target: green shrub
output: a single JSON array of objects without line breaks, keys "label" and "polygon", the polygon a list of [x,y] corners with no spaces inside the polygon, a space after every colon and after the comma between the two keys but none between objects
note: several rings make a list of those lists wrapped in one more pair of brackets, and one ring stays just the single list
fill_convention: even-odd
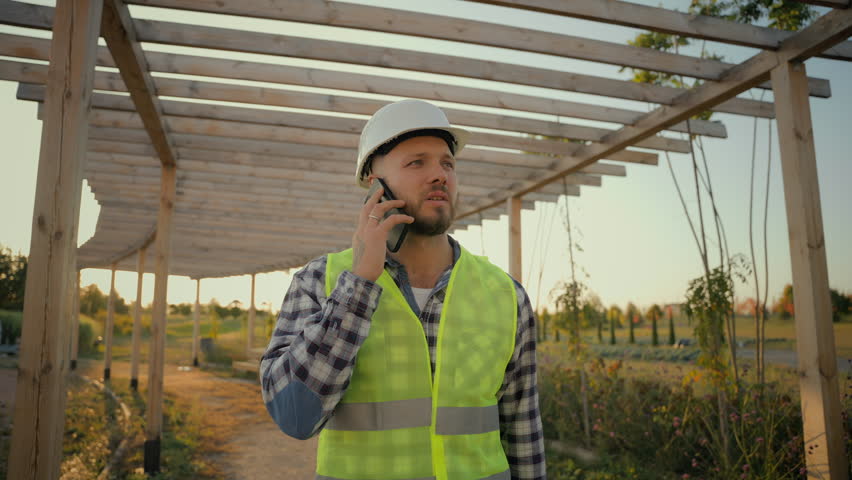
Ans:
[{"label": "green shrub", "polygon": [[0,337],[0,344],[15,344],[20,336],[23,312],[15,311],[0,310],[0,328],[2,328],[2,334]]},{"label": "green shrub", "polygon": [[92,325],[88,323],[81,322],[78,327],[78,354],[81,356],[93,355],[97,350],[94,345],[95,335]]},{"label": "green shrub", "polygon": [[[802,435],[802,418],[797,394],[775,384],[741,387],[738,395],[732,395],[730,408],[726,413],[729,418],[730,463],[723,463],[722,440],[718,432],[718,407],[715,396],[701,395],[703,383],[700,370],[689,376],[680,384],[665,380],[669,373],[664,366],[647,376],[623,375],[621,359],[611,362],[597,359],[586,365],[591,431],[590,447],[601,460],[594,465],[577,466],[558,453],[548,457],[548,463],[559,467],[553,471],[553,478],[578,479],[633,478],[642,479],[702,478],[719,480],[732,478],[781,479],[800,478],[805,464]],[[540,403],[546,438],[579,444],[584,438],[579,370],[554,361],[548,355],[542,355],[539,365]],[[846,399],[844,421],[848,422],[852,400]]]}]

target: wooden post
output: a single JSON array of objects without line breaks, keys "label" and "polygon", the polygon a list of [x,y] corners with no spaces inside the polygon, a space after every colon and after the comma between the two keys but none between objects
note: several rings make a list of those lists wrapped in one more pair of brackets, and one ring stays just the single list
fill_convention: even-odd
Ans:
[{"label": "wooden post", "polygon": [[837,363],[832,322],[823,226],[805,66],[801,63],[784,62],[771,72],[781,156],[793,278],[795,318],[800,389],[808,477],[848,480],[848,468],[843,435],[844,423],[841,416]]},{"label": "wooden post", "polygon": [[199,366],[198,355],[199,346],[200,312],[200,279],[196,279],[197,283],[196,293],[196,297],[193,314],[194,319],[193,328],[192,350],[193,366]]},{"label": "wooden post", "polygon": [[160,203],[155,244],[156,251],[154,300],[153,299],[151,328],[152,332],[149,356],[148,373],[148,398],[146,416],[146,438],[144,446],[144,471],[151,476],[160,470],[160,447],[162,424],[163,380],[168,277],[171,240],[172,220],[176,189],[176,169],[174,165],[162,165]]},{"label": "wooden post", "polygon": [[145,259],[147,247],[142,247],[137,254],[137,278],[136,301],[134,307],[134,317],[132,333],[131,361],[130,384],[131,389],[138,390],[138,379],[141,333],[141,313],[142,311],[141,302],[143,283]]},{"label": "wooden post", "polygon": [[43,128],[42,133],[26,287],[12,435],[7,479],[55,479],[59,477],[64,425],[65,379],[68,369],[68,289],[76,263],[77,227],[88,130],[88,116],[102,4],[101,0],[80,0],[71,2],[58,2],[55,10]]},{"label": "wooden post", "polygon": [[116,295],[115,286],[115,278],[117,265],[113,264],[111,268],[111,278],[110,289],[107,308],[107,316],[105,324],[104,335],[105,352],[104,355],[104,370],[103,377],[104,381],[110,380],[112,353],[112,345],[114,325],[115,309],[115,299]]},{"label": "wooden post", "polygon": [[250,306],[248,314],[247,327],[247,344],[246,351],[248,360],[251,360],[252,355],[254,332],[254,323],[256,311],[255,304],[255,288],[256,274],[252,273],[251,276],[251,287]]},{"label": "wooden post", "polygon": [[521,233],[521,208],[522,204],[520,196],[514,196],[507,199],[507,210],[509,222],[509,274],[520,283],[522,276],[522,256]]},{"label": "wooden post", "polygon": [[75,370],[77,365],[77,361],[79,349],[79,303],[81,276],[81,271],[77,270],[74,283],[71,289],[71,335],[70,369]]}]

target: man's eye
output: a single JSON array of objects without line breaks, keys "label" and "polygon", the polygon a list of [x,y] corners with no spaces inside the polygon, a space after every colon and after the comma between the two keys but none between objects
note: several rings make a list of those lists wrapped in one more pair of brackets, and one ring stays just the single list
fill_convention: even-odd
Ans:
[{"label": "man's eye", "polygon": [[422,163],[421,160],[415,160],[410,162],[406,165],[408,166],[416,164],[418,164]]},{"label": "man's eye", "polygon": [[444,165],[449,168],[452,169],[454,169],[455,166],[454,163],[450,162],[444,162]]}]

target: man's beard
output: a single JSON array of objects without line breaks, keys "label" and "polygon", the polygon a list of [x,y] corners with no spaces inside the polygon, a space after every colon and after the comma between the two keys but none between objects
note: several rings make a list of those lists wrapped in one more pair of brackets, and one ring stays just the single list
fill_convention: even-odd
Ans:
[{"label": "man's beard", "polygon": [[429,218],[425,218],[407,213],[415,218],[414,222],[409,225],[409,232],[421,236],[435,236],[443,234],[448,230],[454,219],[455,215],[455,210],[453,202],[448,201],[449,211],[447,214],[442,208],[438,212],[438,217],[433,219]]}]

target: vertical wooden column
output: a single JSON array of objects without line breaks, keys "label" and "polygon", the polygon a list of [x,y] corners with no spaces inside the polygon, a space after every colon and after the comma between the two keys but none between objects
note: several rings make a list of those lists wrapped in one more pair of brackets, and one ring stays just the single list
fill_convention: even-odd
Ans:
[{"label": "vertical wooden column", "polygon": [[521,233],[521,206],[522,204],[520,196],[512,197],[507,200],[507,210],[509,222],[509,274],[516,280],[520,282],[522,278],[522,256]]},{"label": "vertical wooden column", "polygon": [[141,334],[141,316],[142,310],[141,303],[145,262],[147,247],[142,247],[137,254],[137,280],[136,299],[134,307],[134,316],[132,332],[130,387],[134,390],[138,390],[138,380]]},{"label": "vertical wooden column", "polygon": [[68,288],[76,268],[76,239],[88,128],[88,115],[102,6],[101,0],[80,0],[71,2],[56,2],[47,84],[26,287],[12,435],[7,479],[55,479],[59,477],[62,448],[66,391],[65,378],[68,371]]},{"label": "vertical wooden column", "polygon": [[824,238],[816,162],[808,94],[808,83],[804,64],[785,62],[774,69],[771,74],[780,147],[793,279],[799,377],[808,477],[830,479],[848,479],[848,467],[843,436],[837,363],[832,322]]},{"label": "vertical wooden column", "polygon": [[77,361],[79,350],[79,304],[81,275],[81,271],[77,270],[75,277],[74,283],[71,289],[71,334],[70,369],[75,370],[77,365]]},{"label": "vertical wooden column", "polygon": [[200,279],[196,279],[197,284],[196,289],[196,298],[193,313],[193,329],[192,350],[193,366],[199,366],[198,356],[199,344],[200,316]]},{"label": "vertical wooden column", "polygon": [[110,289],[107,308],[107,316],[104,329],[104,342],[105,346],[104,361],[104,371],[103,375],[104,381],[110,381],[112,353],[112,346],[114,326],[115,308],[115,300],[116,294],[115,287],[116,263],[111,266],[111,278]]},{"label": "vertical wooden column", "polygon": [[148,371],[148,398],[146,416],[146,438],[144,446],[144,471],[150,475],[160,471],[160,448],[162,425],[163,379],[168,279],[173,210],[175,200],[176,182],[176,169],[174,165],[163,165],[161,175],[161,192],[155,246],[155,284],[151,325],[152,333],[149,356]]},{"label": "vertical wooden column", "polygon": [[250,306],[248,314],[247,327],[247,343],[246,352],[248,360],[252,360],[252,355],[254,332],[254,323],[256,314],[255,299],[255,294],[256,274],[251,274],[251,285]]}]

